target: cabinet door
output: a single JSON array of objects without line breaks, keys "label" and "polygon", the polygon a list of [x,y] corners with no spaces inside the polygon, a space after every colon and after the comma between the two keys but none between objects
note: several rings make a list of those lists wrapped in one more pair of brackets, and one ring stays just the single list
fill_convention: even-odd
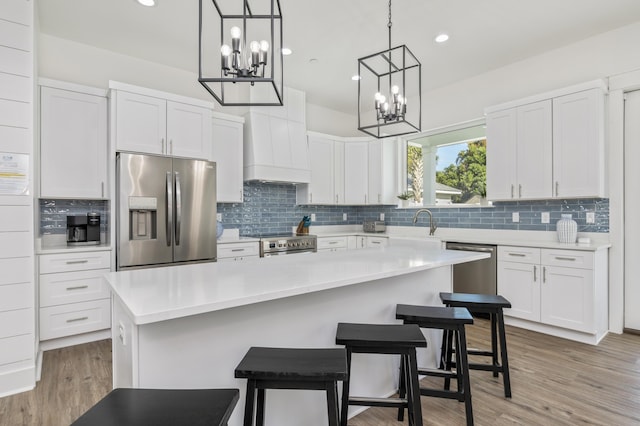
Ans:
[{"label": "cabinet door", "polygon": [[522,106],[517,109],[517,166],[517,188],[515,188],[516,198],[523,199],[530,199],[551,198],[553,182],[552,177],[553,162],[552,151],[552,126],[551,99]]},{"label": "cabinet door", "polygon": [[368,193],[367,204],[383,204],[383,184],[382,151],[382,140],[375,140],[368,143]]},{"label": "cabinet door", "polygon": [[367,142],[349,142],[344,144],[345,174],[345,204],[367,204],[368,200],[368,149]]},{"label": "cabinet door", "polygon": [[595,333],[594,322],[595,308],[593,274],[593,270],[543,265],[541,296],[541,321],[547,324],[589,333]]},{"label": "cabinet door", "polygon": [[335,204],[334,191],[334,166],[333,162],[334,156],[334,144],[333,140],[313,136],[309,136],[309,152],[311,176],[311,182],[309,185],[308,203],[313,204]]},{"label": "cabinet door", "polygon": [[211,160],[217,163],[217,202],[243,202],[243,160],[242,156],[243,150],[243,123],[214,118],[213,123],[212,149]]},{"label": "cabinet door", "polygon": [[121,151],[126,151],[155,154],[165,154],[167,145],[166,136],[166,101],[162,99],[131,93],[119,91],[116,94],[116,150]]},{"label": "cabinet door", "polygon": [[334,188],[335,204],[345,204],[345,171],[344,142],[340,141],[334,141],[334,156],[333,160],[334,168]]},{"label": "cabinet door", "polygon": [[41,94],[40,189],[40,197],[83,198],[102,198],[106,197],[107,169],[107,99],[103,97],[46,87],[41,87]]},{"label": "cabinet door", "polygon": [[533,321],[540,321],[540,310],[541,306],[540,289],[540,266],[533,264],[514,262],[498,262],[498,272],[497,281],[498,293],[510,301],[512,308],[504,310],[506,315]]},{"label": "cabinet door", "polygon": [[590,90],[556,98],[553,101],[553,158],[554,197],[561,197],[604,196],[604,180],[603,95],[599,89]]},{"label": "cabinet door", "polygon": [[164,152],[170,155],[182,157],[207,159],[211,148],[211,110],[205,108],[171,101],[167,101],[167,122],[166,129],[168,145]]},{"label": "cabinet door", "polygon": [[487,198],[493,200],[502,200],[511,199],[515,197],[516,170],[517,113],[515,108],[493,113],[487,115],[486,128],[487,137],[486,172],[486,178]]}]

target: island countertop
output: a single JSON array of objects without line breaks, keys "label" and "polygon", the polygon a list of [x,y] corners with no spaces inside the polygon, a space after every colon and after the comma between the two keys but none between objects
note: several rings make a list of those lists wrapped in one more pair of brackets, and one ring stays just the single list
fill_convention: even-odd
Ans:
[{"label": "island countertop", "polygon": [[136,325],[146,324],[242,306],[366,282],[486,258],[488,254],[459,251],[443,250],[433,243],[414,241],[397,241],[387,247],[335,252],[281,256],[239,262],[205,263],[112,272],[104,275],[113,293]]}]

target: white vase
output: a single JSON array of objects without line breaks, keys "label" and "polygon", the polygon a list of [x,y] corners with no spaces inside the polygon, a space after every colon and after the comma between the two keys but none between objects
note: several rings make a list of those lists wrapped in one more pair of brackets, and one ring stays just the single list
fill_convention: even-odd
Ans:
[{"label": "white vase", "polygon": [[572,220],[572,214],[562,214],[560,219],[557,223],[557,231],[558,241],[561,243],[575,243],[577,238],[577,225],[576,221]]}]

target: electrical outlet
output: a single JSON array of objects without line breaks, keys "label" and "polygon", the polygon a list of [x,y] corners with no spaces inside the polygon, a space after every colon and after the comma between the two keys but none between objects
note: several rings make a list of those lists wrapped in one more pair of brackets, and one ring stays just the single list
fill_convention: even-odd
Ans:
[{"label": "electrical outlet", "polygon": [[311,215],[311,221],[314,222],[316,221],[316,215],[317,214],[313,213]]},{"label": "electrical outlet", "polygon": [[343,221],[347,221],[347,213],[343,213]]},{"label": "electrical outlet", "polygon": [[542,212],[541,215],[541,223],[545,224],[549,224],[550,222],[550,213],[548,212]]},{"label": "electrical outlet", "polygon": [[594,224],[595,222],[595,212],[586,212],[586,223],[589,224]]},{"label": "electrical outlet", "polygon": [[519,222],[519,212],[512,212],[512,222]]},{"label": "electrical outlet", "polygon": [[222,213],[217,213],[216,215],[217,221],[222,221]]},{"label": "electrical outlet", "polygon": [[385,220],[385,215],[384,213],[380,213],[379,217],[380,219],[378,220],[383,221]]}]

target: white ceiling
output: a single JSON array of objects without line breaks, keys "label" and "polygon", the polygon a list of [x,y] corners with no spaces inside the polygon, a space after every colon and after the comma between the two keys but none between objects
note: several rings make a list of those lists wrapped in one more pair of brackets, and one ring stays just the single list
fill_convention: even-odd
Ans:
[{"label": "white ceiling", "polygon": [[[406,44],[422,63],[422,90],[431,90],[615,28],[640,21],[640,0],[396,0],[392,5],[393,45]],[[293,55],[285,57],[284,72],[285,85],[306,91],[308,102],[353,114],[356,109],[357,85],[350,77],[357,72],[357,58],[387,49],[387,0],[280,0],[284,25],[284,45],[293,49]],[[157,0],[157,7],[144,8],[133,0],[41,0],[37,2],[41,32],[175,67],[197,72],[198,54],[198,0]],[[439,32],[447,32],[451,38],[446,44],[438,45],[432,40]]]}]

